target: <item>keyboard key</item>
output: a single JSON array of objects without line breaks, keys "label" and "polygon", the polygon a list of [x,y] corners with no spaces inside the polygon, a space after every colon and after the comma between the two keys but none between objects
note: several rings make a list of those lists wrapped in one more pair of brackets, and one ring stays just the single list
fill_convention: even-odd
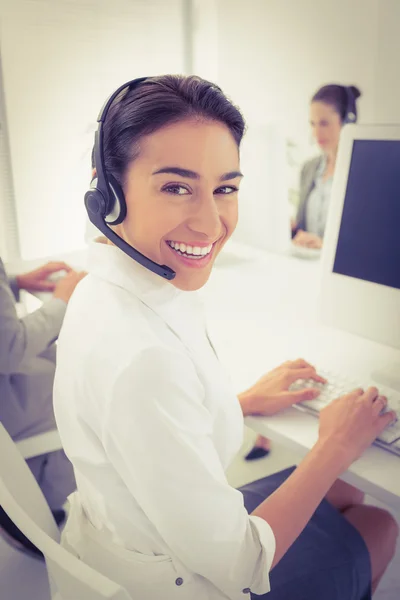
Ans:
[{"label": "keyboard key", "polygon": [[318,412],[327,406],[328,402],[321,401],[319,397],[317,399],[309,401],[305,401],[301,403],[302,405],[307,407]]},{"label": "keyboard key", "polygon": [[332,401],[359,388],[365,391],[371,387],[377,387],[379,391],[380,395],[386,396],[388,400],[388,405],[384,411],[393,410],[398,414],[398,420],[394,423],[386,428],[378,437],[379,442],[385,444],[387,449],[400,455],[400,394],[391,389],[369,382],[363,384],[356,380],[338,375],[326,370],[318,371],[323,377],[327,379],[327,384],[318,383],[311,379],[305,380],[298,380],[289,388],[292,390],[299,390],[313,387],[321,390],[320,394],[316,399],[307,401],[301,403],[302,406],[316,413],[320,412],[324,408]]},{"label": "keyboard key", "polygon": [[332,400],[332,399],[331,395],[325,393],[321,393],[320,396],[319,395],[315,401],[318,400],[318,402],[323,404],[325,406],[331,402]]},{"label": "keyboard key", "polygon": [[387,427],[378,437],[379,440],[384,442],[388,444],[392,444],[395,440],[400,440],[400,423],[398,420],[397,422]]}]

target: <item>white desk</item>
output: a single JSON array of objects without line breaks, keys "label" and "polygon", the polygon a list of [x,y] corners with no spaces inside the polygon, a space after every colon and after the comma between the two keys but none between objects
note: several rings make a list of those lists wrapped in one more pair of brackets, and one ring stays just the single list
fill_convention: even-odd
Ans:
[{"label": "white desk", "polygon": [[[369,381],[371,370],[400,359],[400,352],[346,333],[324,327],[319,323],[318,306],[320,262],[289,257],[247,252],[241,255],[237,246],[240,259],[235,266],[232,258],[230,266],[216,268],[205,290],[209,331],[221,359],[229,368],[235,387],[239,391],[246,389],[264,373],[284,361],[301,357],[315,364],[358,377],[361,384]],[[400,511],[400,458],[373,445],[341,478]],[[318,420],[310,414],[292,408],[274,417],[252,417],[246,419],[246,424],[261,434],[284,443],[296,451],[300,460],[314,444],[318,435]]]},{"label": "white desk", "polygon": [[[318,317],[318,295],[320,262],[253,252],[232,243],[226,257],[222,257],[203,293],[206,303],[209,331],[221,360],[229,368],[236,390],[241,391],[253,384],[262,374],[286,360],[302,357],[318,366],[325,366],[360,378],[360,384],[369,380],[369,372],[392,361],[400,360],[399,352],[345,333],[322,327]],[[343,475],[343,479],[400,511],[400,458],[374,446],[368,449],[362,457]],[[292,407],[280,415],[268,418],[259,417],[246,419],[247,424],[259,433],[282,442],[295,450],[300,460],[315,443],[318,433],[318,419]],[[86,257],[83,251],[59,257],[79,269],[86,269]],[[43,262],[43,261],[11,265],[15,269],[22,268],[26,270]]]}]

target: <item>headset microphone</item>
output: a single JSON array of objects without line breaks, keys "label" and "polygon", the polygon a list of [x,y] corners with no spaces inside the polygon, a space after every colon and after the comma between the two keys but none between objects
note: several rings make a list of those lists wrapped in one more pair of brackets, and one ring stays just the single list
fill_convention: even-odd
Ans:
[{"label": "headset microphone", "polygon": [[104,133],[103,126],[110,107],[114,101],[124,90],[128,91],[136,87],[148,78],[143,77],[129,82],[119,87],[108,99],[101,110],[98,119],[98,128],[95,135],[94,154],[95,158],[96,176],[92,181],[90,190],[85,193],[85,206],[90,220],[106,237],[126,254],[144,267],[167,280],[172,280],[177,273],[165,265],[160,265],[142,254],[113,231],[110,226],[122,223],[127,214],[126,201],[122,188],[112,175],[106,173],[104,155]]}]

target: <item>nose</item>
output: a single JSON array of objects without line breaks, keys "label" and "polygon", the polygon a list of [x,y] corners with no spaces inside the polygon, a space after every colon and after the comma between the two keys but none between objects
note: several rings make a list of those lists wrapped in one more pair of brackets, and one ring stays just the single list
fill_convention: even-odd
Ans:
[{"label": "nose", "polygon": [[311,129],[312,135],[315,138],[313,139],[318,139],[320,132],[320,128],[318,124],[314,124]]},{"label": "nose", "polygon": [[222,227],[220,211],[216,200],[213,194],[207,194],[198,199],[199,200],[195,204],[193,212],[187,221],[187,225],[192,232],[199,234],[211,241],[211,240],[215,241],[220,236]]}]

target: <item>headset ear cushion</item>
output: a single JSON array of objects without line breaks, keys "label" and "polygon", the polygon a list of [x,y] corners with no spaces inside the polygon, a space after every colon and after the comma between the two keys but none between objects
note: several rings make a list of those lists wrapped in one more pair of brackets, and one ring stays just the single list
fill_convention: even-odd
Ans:
[{"label": "headset ear cushion", "polygon": [[84,199],[86,208],[89,215],[99,215],[104,217],[106,213],[106,202],[102,192],[94,187],[86,192]]},{"label": "headset ear cushion", "polygon": [[121,186],[118,182],[110,173],[107,177],[110,191],[109,195],[110,199],[110,203],[107,208],[106,220],[108,224],[115,225],[121,223],[125,219],[127,211],[124,193]]},{"label": "headset ear cushion", "polygon": [[354,123],[357,121],[356,108],[356,101],[352,91],[350,87],[344,85],[344,90],[346,98],[346,102],[345,113],[343,121],[343,124]]}]

